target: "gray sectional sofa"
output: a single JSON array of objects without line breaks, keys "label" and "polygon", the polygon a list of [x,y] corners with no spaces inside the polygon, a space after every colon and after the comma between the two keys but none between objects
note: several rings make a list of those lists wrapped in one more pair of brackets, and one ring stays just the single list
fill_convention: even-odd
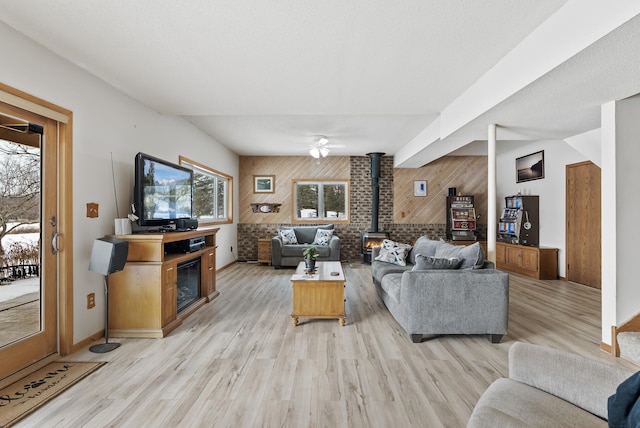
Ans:
[{"label": "gray sectional sofa", "polygon": [[[478,242],[470,246],[455,246],[441,240],[435,241],[423,236],[418,239],[406,258],[404,266],[374,259],[379,256],[380,249],[374,249],[372,256],[372,275],[378,294],[392,315],[405,330],[414,342],[420,342],[425,335],[462,334],[487,334],[491,342],[498,343],[508,330],[509,278],[507,273],[495,269],[493,263],[484,261],[484,253]],[[424,266],[419,262],[425,258],[434,261],[457,259],[461,265],[454,269],[442,269],[437,266]]]},{"label": "gray sectional sofa", "polygon": [[[296,267],[303,259],[303,251],[308,245],[313,243],[318,229],[329,230],[334,230],[334,224],[311,226],[283,226],[279,229],[279,234],[271,239],[271,249],[272,264],[275,268],[288,267]],[[327,245],[316,245],[319,253],[318,261],[340,261],[340,240],[338,236],[332,235]],[[296,239],[297,244],[284,244],[280,231],[284,229],[293,229]]]},{"label": "gray sectional sofa", "polygon": [[501,378],[492,383],[479,399],[467,424],[467,428],[556,427],[578,427],[583,428],[608,426],[608,397],[614,394],[618,385],[634,373],[580,356],[536,345],[516,342],[509,349],[509,378]]}]

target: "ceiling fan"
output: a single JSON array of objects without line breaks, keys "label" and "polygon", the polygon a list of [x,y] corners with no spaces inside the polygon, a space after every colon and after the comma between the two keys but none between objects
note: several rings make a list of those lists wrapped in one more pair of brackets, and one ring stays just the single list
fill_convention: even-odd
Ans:
[{"label": "ceiling fan", "polygon": [[344,145],[329,144],[329,140],[326,136],[320,135],[315,137],[313,142],[309,144],[309,152],[311,156],[317,159],[328,156],[330,149],[335,148],[344,148]]}]

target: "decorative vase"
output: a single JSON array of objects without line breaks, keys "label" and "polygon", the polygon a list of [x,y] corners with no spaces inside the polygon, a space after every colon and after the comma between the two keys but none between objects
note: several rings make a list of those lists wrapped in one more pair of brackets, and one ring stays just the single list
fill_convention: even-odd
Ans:
[{"label": "decorative vase", "polygon": [[315,269],[316,260],[314,259],[305,259],[306,270],[309,271],[314,271]]}]

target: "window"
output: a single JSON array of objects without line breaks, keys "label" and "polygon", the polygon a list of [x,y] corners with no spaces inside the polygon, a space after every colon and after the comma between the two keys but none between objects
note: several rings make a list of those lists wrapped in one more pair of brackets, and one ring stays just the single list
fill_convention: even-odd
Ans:
[{"label": "window", "polygon": [[293,217],[294,221],[303,222],[324,221],[329,220],[335,222],[347,222],[349,218],[348,200],[349,202],[348,181],[310,181],[294,180],[294,213]]},{"label": "window", "polygon": [[232,199],[232,177],[217,171],[181,156],[179,158],[180,164],[193,170],[194,175],[193,204],[194,216],[197,218],[200,225],[219,223],[232,223],[232,211],[231,207]]}]

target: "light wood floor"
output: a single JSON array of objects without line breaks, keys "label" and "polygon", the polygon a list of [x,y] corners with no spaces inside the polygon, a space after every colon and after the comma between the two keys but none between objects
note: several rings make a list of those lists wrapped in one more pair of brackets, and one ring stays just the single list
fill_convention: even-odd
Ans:
[{"label": "light wood floor", "polygon": [[483,336],[445,336],[414,345],[379,300],[371,280],[369,266],[358,263],[343,265],[347,279],[347,325],[342,328],[337,320],[302,320],[297,328],[290,323],[291,295],[289,278],[293,271],[240,263],[218,273],[219,298],[195,312],[183,325],[164,339],[114,339],[123,345],[109,354],[93,354],[86,349],[64,358],[70,361],[105,360],[109,363],[17,425],[21,427],[105,427],[393,427],[464,427],[476,401],[492,381],[507,374],[507,351],[515,340],[551,346],[628,367],[635,367],[600,351],[600,292],[594,289],[563,281],[537,281],[516,275],[511,275],[509,333],[500,344],[492,344]]}]

